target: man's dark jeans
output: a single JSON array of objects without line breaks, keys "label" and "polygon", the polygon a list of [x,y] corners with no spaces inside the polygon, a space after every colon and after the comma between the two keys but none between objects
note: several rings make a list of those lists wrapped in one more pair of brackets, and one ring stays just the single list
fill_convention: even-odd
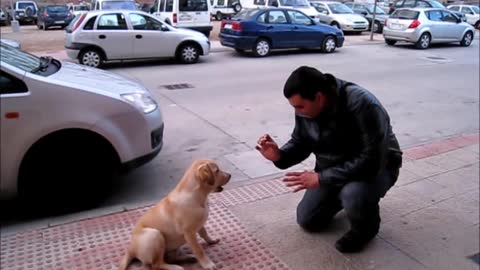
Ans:
[{"label": "man's dark jeans", "polygon": [[320,186],[314,189],[307,190],[297,208],[297,221],[300,226],[308,231],[319,231],[325,228],[338,211],[344,209],[350,222],[351,229],[362,233],[375,234],[378,232],[380,223],[379,202],[381,198],[385,196],[386,192],[393,186],[397,179],[399,174],[399,167],[385,169],[383,173],[373,181],[354,181],[342,186],[322,185],[320,178]]}]

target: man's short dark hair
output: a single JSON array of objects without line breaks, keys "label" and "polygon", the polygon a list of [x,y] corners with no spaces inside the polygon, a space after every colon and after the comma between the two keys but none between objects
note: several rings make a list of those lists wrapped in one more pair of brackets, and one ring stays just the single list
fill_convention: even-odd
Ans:
[{"label": "man's short dark hair", "polygon": [[317,93],[321,92],[322,93],[329,95],[331,94],[336,85],[335,80],[333,76],[329,74],[325,74],[316,69],[312,67],[302,66],[293,71],[287,80],[284,87],[284,96],[288,99],[294,95],[298,94],[305,99],[314,100]]}]

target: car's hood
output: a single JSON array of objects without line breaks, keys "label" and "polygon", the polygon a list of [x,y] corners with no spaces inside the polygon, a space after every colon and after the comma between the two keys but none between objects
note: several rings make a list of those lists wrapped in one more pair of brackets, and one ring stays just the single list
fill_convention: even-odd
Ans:
[{"label": "car's hood", "polygon": [[367,20],[363,17],[357,14],[334,14],[335,18],[349,22],[365,21]]},{"label": "car's hood", "polygon": [[111,72],[76,64],[68,62],[62,62],[62,66],[60,70],[54,74],[50,76],[51,79],[55,79],[59,81],[67,84],[75,88],[89,91],[108,92],[116,94],[120,94],[136,92],[147,92],[148,90],[144,88],[141,84]]},{"label": "car's hood", "polygon": [[174,31],[178,33],[186,35],[191,36],[198,38],[202,38],[207,39],[207,37],[202,33],[198,31],[184,28],[174,28]]}]

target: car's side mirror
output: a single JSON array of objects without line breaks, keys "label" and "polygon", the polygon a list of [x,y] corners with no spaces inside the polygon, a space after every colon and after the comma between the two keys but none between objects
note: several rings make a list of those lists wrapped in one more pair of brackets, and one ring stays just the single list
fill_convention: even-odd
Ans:
[{"label": "car's side mirror", "polygon": [[163,24],[162,24],[160,29],[162,30],[160,31],[169,31],[170,30],[169,27]]}]

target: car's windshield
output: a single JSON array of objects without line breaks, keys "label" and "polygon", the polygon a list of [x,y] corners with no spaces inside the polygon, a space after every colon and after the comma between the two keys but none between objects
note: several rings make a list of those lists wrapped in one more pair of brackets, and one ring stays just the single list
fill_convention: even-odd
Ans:
[{"label": "car's windshield", "polygon": [[443,6],[440,2],[436,1],[431,1],[428,3],[430,3],[432,7],[437,8],[445,8],[444,5]]},{"label": "car's windshield", "polygon": [[209,9],[207,0],[180,0],[179,3],[179,11],[191,12],[196,11],[208,11],[208,9]]},{"label": "car's windshield", "polygon": [[329,3],[328,5],[333,14],[351,14],[353,13],[352,9],[351,9],[347,6],[343,4],[339,3]]},{"label": "car's windshield", "polygon": [[480,8],[475,6],[472,6],[471,8],[475,14],[480,14]]},{"label": "car's windshield", "polygon": [[137,10],[137,9],[134,2],[132,1],[104,1],[102,4],[102,9],[107,10],[116,10],[120,9],[129,10]]},{"label": "car's windshield", "polygon": [[280,0],[281,7],[282,6],[299,7],[306,7],[308,6],[308,2],[305,0]]},{"label": "car's windshield", "polygon": [[374,10],[375,8],[375,14],[386,14],[384,10],[377,5],[376,10],[374,4],[367,4],[366,6],[369,12],[373,14],[374,12]]},{"label": "car's windshield", "polygon": [[41,62],[40,58],[17,49],[3,43],[0,43],[0,56],[1,62],[3,62],[13,66],[27,72],[31,72],[36,69],[40,66]]},{"label": "car's windshield", "polygon": [[48,12],[51,13],[67,13],[68,11],[68,7],[66,6],[48,6],[47,9]]}]

